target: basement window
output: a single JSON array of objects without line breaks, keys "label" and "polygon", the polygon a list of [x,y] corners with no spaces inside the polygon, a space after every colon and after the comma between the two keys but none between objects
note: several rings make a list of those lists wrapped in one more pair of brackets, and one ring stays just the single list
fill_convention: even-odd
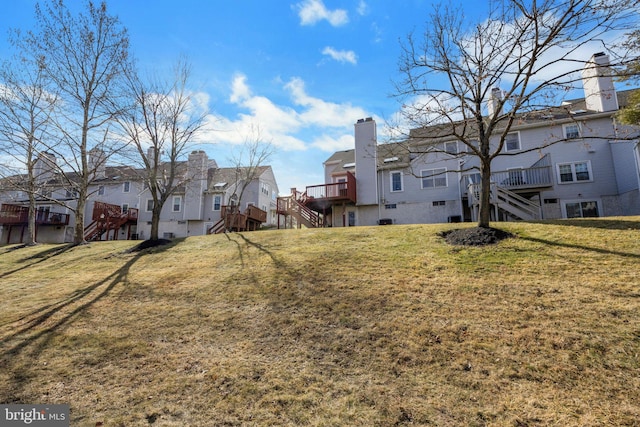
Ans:
[{"label": "basement window", "polygon": [[395,204],[385,204],[385,209],[396,209],[397,207],[397,205]]},{"label": "basement window", "polygon": [[432,204],[434,206],[444,206],[446,205],[446,201],[433,201]]}]

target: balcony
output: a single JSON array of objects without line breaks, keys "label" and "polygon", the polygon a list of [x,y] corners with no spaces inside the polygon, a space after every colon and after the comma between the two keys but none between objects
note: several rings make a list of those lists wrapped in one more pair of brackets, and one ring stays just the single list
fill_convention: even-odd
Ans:
[{"label": "balcony", "polygon": [[[2,204],[0,211],[0,225],[26,225],[28,222],[28,215],[29,207],[10,204]],[[37,208],[35,222],[39,225],[68,225],[69,221],[69,214],[53,212],[48,208]]]},{"label": "balcony", "polygon": [[318,212],[328,209],[335,204],[343,202],[348,203],[356,203],[357,199],[356,190],[356,180],[354,175],[348,171],[346,182],[341,182],[310,186],[307,186],[301,202],[306,206]]},{"label": "balcony", "polygon": [[548,187],[553,186],[551,166],[540,166],[535,167],[494,172],[491,176],[491,180],[499,186],[513,191],[517,190]]}]

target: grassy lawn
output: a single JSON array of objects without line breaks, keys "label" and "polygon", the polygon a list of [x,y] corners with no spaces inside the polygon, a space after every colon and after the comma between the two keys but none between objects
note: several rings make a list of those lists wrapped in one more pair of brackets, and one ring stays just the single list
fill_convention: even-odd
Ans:
[{"label": "grassy lawn", "polygon": [[136,241],[101,242],[79,247],[44,245],[26,248],[0,247],[0,403],[70,403],[72,426],[231,426],[378,426],[411,425],[464,426],[640,426],[640,217],[534,223],[493,224],[518,236],[489,247],[459,247],[446,244],[437,234],[458,224],[280,230],[189,238],[140,253],[126,252]]}]

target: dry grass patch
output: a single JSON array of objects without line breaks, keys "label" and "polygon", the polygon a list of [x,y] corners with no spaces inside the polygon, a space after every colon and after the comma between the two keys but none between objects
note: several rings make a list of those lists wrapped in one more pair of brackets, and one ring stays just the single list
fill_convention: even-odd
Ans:
[{"label": "dry grass patch", "polygon": [[498,224],[517,237],[486,248],[452,247],[437,235],[451,225],[423,225],[314,230],[284,230],[192,238],[138,253],[126,253],[132,242],[97,243],[60,252],[59,247],[41,246],[10,251],[0,247],[0,288],[11,297],[0,302],[1,347],[0,402],[71,403],[73,425],[93,426],[99,421],[108,426],[152,425],[169,426],[198,425],[380,425],[636,425],[640,415],[640,367],[640,280],[637,267],[640,256],[640,218],[532,224]]}]

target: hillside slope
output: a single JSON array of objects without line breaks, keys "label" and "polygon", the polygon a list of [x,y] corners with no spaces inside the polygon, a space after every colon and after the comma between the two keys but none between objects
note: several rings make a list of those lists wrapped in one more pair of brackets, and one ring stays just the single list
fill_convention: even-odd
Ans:
[{"label": "hillside slope", "polygon": [[581,425],[637,425],[640,418],[640,224],[640,217],[530,224],[517,222],[498,226],[518,236],[484,248],[451,247],[437,234],[455,224],[371,227],[313,230],[287,230],[195,237],[140,253],[127,252],[136,242],[103,242],[72,248],[42,245],[28,248],[0,247],[0,403],[70,403],[73,426],[253,426],[322,426],[469,425],[486,426]]}]

